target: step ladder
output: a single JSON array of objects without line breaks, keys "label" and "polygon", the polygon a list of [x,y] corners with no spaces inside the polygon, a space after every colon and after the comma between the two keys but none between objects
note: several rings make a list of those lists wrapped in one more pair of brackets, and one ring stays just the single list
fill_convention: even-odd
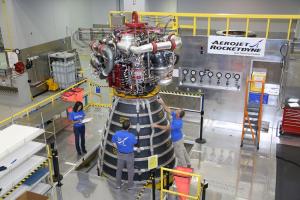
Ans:
[{"label": "step ladder", "polygon": [[[241,145],[239,146],[243,147],[245,139],[246,140],[252,140],[253,144],[256,146],[257,150],[259,149],[260,137],[261,126],[262,120],[262,114],[263,102],[264,92],[265,82],[262,80],[252,80],[248,78],[247,78],[245,94],[244,114],[243,121],[243,126],[241,140]],[[259,103],[250,103],[249,100],[249,88],[251,84],[261,84],[260,97]],[[250,136],[252,137],[247,137]]]}]

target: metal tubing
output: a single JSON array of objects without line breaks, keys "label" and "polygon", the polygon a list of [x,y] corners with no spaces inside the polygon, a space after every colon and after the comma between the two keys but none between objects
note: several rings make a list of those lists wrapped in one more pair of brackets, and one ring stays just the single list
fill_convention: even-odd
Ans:
[{"label": "metal tubing", "polygon": [[268,38],[269,34],[270,24],[270,18],[268,18],[267,21],[266,31],[265,38]]},{"label": "metal tubing", "polygon": [[[140,54],[150,52],[154,51],[153,50],[153,45],[151,44],[144,44],[146,45],[136,46],[132,46],[129,48],[130,52],[134,53],[135,54]],[[166,41],[164,42],[160,42],[156,43],[158,52],[160,50],[162,50],[171,49],[172,47],[173,46],[171,41]],[[182,43],[181,38],[174,35],[170,37],[170,40],[174,40],[174,41],[176,45],[176,49],[181,47],[182,45]],[[119,44],[118,47],[120,48],[124,48],[122,47],[124,46]],[[125,51],[126,51],[126,48],[122,49]]]},{"label": "metal tubing", "polygon": [[[153,141],[154,133],[155,135],[155,130],[151,125],[151,129],[150,142],[150,149],[151,155],[154,155]],[[150,100],[146,100],[146,104],[148,112],[149,120],[150,120],[150,124],[153,124],[152,114],[151,111],[151,107],[149,101]]]},{"label": "metal tubing", "polygon": [[[105,132],[106,133],[105,135],[103,147],[101,154],[102,152],[101,158],[104,158],[105,148],[108,135],[108,133],[113,115],[115,109],[117,104],[118,104],[120,98],[118,97],[117,96],[113,104],[112,109],[110,112],[110,116],[108,122],[106,123],[107,125]],[[103,167],[103,160],[105,159],[101,159],[100,164],[100,174],[102,173]]]},{"label": "metal tubing", "polygon": [[289,19],[288,31],[287,36],[287,40],[291,39],[290,38],[291,29],[292,23],[292,19]]},{"label": "metal tubing", "polygon": [[61,179],[62,181],[63,177],[60,173],[59,165],[58,152],[56,148],[55,149],[55,144],[53,143],[51,143],[52,160],[53,161],[54,177],[56,182],[57,180],[57,186],[60,187],[62,186]]},{"label": "metal tubing", "polygon": [[207,140],[203,139],[203,131],[204,115],[204,94],[202,95],[201,106],[201,112],[200,127],[200,134],[199,139],[198,137],[195,141],[200,144],[203,144],[207,142],[205,141]]},{"label": "metal tubing", "polygon": [[208,17],[207,31],[207,36],[210,36],[210,32],[211,22],[211,17]]},{"label": "metal tubing", "polygon": [[52,153],[49,145],[48,144],[46,145],[48,160],[48,165],[50,177],[49,177],[51,185],[53,185],[53,168]]},{"label": "metal tubing", "polygon": [[208,188],[208,184],[204,179],[204,182],[202,184],[202,189],[203,187],[202,194],[202,200],[205,200],[206,198],[206,189]]},{"label": "metal tubing", "polygon": [[231,18],[227,17],[226,22],[226,36],[228,36],[230,24],[230,19]]},{"label": "metal tubing", "polygon": [[[198,18],[206,18],[208,19],[207,32],[207,36],[211,35],[210,34],[211,20],[211,18],[227,19],[231,18],[236,19],[247,19],[246,38],[248,33],[249,25],[249,20],[252,19],[264,19],[271,20],[276,19],[289,20],[289,29],[286,31],[288,32],[287,39],[290,39],[290,34],[291,30],[292,20],[298,20],[300,19],[300,15],[282,15],[254,14],[227,14],[205,13],[186,13],[164,12],[139,12],[140,17],[141,16],[152,16],[156,17],[163,16],[171,16],[175,19],[174,20],[172,28],[178,33],[178,19],[179,17]],[[126,11],[111,11],[109,16],[110,18],[112,14],[123,14],[130,13],[132,12]],[[268,36],[269,30],[268,28],[266,35],[267,36]],[[182,29],[185,26],[181,26]],[[187,26],[188,29],[191,26]],[[193,31],[193,36],[194,34],[194,30]],[[194,26],[192,26],[193,28],[194,29]]]},{"label": "metal tubing", "polygon": [[103,57],[107,58],[107,62],[104,62],[105,68],[102,72],[102,75],[106,77],[107,77],[112,70],[113,70],[114,64],[114,57],[113,52],[110,47],[106,46],[108,45],[104,45],[101,47],[101,51],[99,52]]},{"label": "metal tubing", "polygon": [[170,186],[169,180],[170,178],[170,172],[166,172],[166,181],[167,181],[166,185],[166,189],[169,190]]},{"label": "metal tubing", "polygon": [[193,22],[193,36],[197,35],[196,34],[197,28],[197,19],[198,18],[194,17]]},{"label": "metal tubing", "polygon": [[245,37],[248,37],[249,28],[249,24],[250,20],[248,17],[246,21],[246,26]]},{"label": "metal tubing", "polygon": [[[268,18],[273,19],[300,19],[300,15],[285,15],[279,14],[281,15],[271,14],[226,14],[206,13],[186,13],[168,12],[139,12],[140,17],[141,16],[164,16],[183,17],[195,17],[193,16],[205,18],[209,17],[218,18],[227,18],[227,17],[239,19],[245,19],[249,18],[254,19],[264,19]],[[111,14],[127,14],[131,13],[131,11],[110,11]]]},{"label": "metal tubing", "polygon": [[[160,183],[161,186],[160,187],[161,191],[160,192],[160,199],[162,200],[164,195],[163,193],[164,187],[163,181],[162,180]],[[160,175],[161,181],[163,178],[163,168],[161,168],[160,171]]]},{"label": "metal tubing", "polygon": [[152,181],[152,200],[155,200],[155,189],[156,191],[155,182],[155,169],[151,171]]}]

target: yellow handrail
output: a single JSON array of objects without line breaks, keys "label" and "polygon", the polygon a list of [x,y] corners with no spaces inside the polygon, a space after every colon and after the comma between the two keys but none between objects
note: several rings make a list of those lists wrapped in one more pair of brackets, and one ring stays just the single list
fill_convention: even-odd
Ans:
[{"label": "yellow handrail", "polygon": [[170,193],[170,194],[179,196],[186,197],[190,199],[193,199],[198,200],[200,197],[202,191],[201,184],[201,175],[193,173],[185,172],[178,170],[171,169],[167,168],[161,167],[160,172],[160,177],[164,177],[164,172],[170,172],[174,174],[187,175],[185,176],[196,177],[197,179],[197,191],[195,196],[185,194],[169,190],[165,189],[164,188],[164,182],[162,179],[160,182],[161,188],[160,199],[163,199],[164,193]]},{"label": "yellow handrail", "polygon": [[270,20],[272,19],[268,18],[267,20],[266,33],[265,38],[268,38],[270,27]]},{"label": "yellow handrail", "polygon": [[248,37],[249,27],[250,20],[248,17],[246,20],[246,26],[245,37]]},{"label": "yellow handrail", "polygon": [[83,80],[71,86],[66,89],[59,92],[41,101],[26,108],[20,111],[5,119],[1,121],[0,122],[0,126],[5,123],[12,120],[13,119],[17,116],[20,116],[22,114],[29,113],[29,111],[38,107],[44,104],[45,103],[50,102],[48,103],[52,102],[58,97],[65,92],[81,84],[86,82],[88,80],[86,79]]},{"label": "yellow handrail", "polygon": [[[166,12],[139,12],[139,15],[144,16],[160,16],[189,17],[205,18],[209,17],[216,18],[225,18],[229,17],[230,18],[245,19],[249,18],[254,19],[264,19],[268,18],[273,19],[300,19],[300,15],[294,14],[296,15],[286,15],[278,14],[280,15],[272,14],[230,14],[204,13],[184,13]],[[131,11],[110,11],[110,14],[126,14],[131,13]]]},{"label": "yellow handrail", "polygon": [[[270,24],[271,20],[277,19],[283,20],[287,20],[288,24],[287,37],[288,41],[290,39],[292,24],[293,20],[300,20],[300,15],[294,14],[296,15],[268,14],[228,14],[206,13],[186,13],[164,12],[139,12],[139,16],[151,16],[156,18],[168,16],[173,18],[176,20],[173,24],[173,29],[178,33],[178,28],[185,29],[193,29],[193,35],[196,35],[197,29],[197,18],[207,18],[207,35],[209,36],[211,33],[211,19],[213,18],[222,19],[226,19],[226,34],[227,36],[230,29],[230,19],[246,19],[246,37],[248,36],[249,28],[249,24],[251,19],[266,19],[267,24],[266,29],[265,38],[269,37],[270,28]],[[179,17],[190,18],[194,21],[191,25],[180,25],[178,21]],[[112,15],[117,14],[127,14],[131,11],[111,11],[109,15],[110,23],[110,27],[112,27],[111,19]]]}]

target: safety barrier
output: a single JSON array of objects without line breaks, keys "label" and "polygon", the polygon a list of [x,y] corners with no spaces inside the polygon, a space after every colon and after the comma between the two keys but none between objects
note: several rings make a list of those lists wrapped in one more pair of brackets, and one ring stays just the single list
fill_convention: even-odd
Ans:
[{"label": "safety barrier", "polygon": [[25,116],[29,116],[30,112],[37,109],[50,103],[53,103],[56,99],[60,98],[62,94],[86,82],[87,82],[87,79],[85,79],[71,86],[66,89],[59,92],[37,103],[27,107],[24,109],[3,120],[1,121],[0,122],[0,127],[4,125],[9,122],[10,122],[19,117],[23,117],[25,114]]},{"label": "safety barrier", "polygon": [[[160,195],[160,199],[162,200],[164,199],[164,195],[167,194],[175,195],[181,197],[185,197],[189,199],[192,199],[199,200],[202,192],[202,190],[204,187],[203,188],[201,182],[202,180],[201,175],[193,173],[190,173],[172,169],[170,169],[162,167],[161,170],[161,175],[159,176],[164,177],[164,172],[170,173],[173,175],[188,177],[193,178],[193,177],[197,179],[197,190],[195,195],[191,195],[183,193],[177,192],[167,189],[165,189],[165,186],[163,181],[161,181]],[[178,189],[178,186],[177,187]]]},{"label": "safety barrier", "polygon": [[[249,30],[250,24],[253,20],[264,20],[266,24],[265,34],[265,38],[269,38],[270,27],[272,20],[284,20],[287,25],[286,35],[287,34],[286,38],[290,39],[292,28],[292,24],[293,20],[300,20],[300,15],[287,15],[253,14],[226,14],[204,13],[185,13],[163,12],[139,12],[141,22],[145,17],[153,17],[155,21],[155,24],[158,24],[160,18],[164,17],[168,17],[173,18],[170,28],[178,34],[178,29],[191,29],[194,36],[197,34],[197,29],[200,29],[197,24],[199,20],[207,19],[207,24],[203,24],[207,30],[207,36],[211,35],[211,29],[212,19],[226,19],[226,35],[228,35],[230,30],[230,24],[231,20],[235,19],[239,19],[245,20],[245,37],[248,37]],[[112,27],[112,16],[117,14],[124,14],[130,16],[131,12],[127,11],[111,11],[109,15],[109,19],[110,27]],[[193,24],[179,24],[179,19],[189,19],[193,21]]]},{"label": "safety barrier", "polygon": [[[94,107],[100,107],[109,108],[112,106],[111,101],[112,103],[113,93],[113,89],[106,85],[102,85],[91,80],[89,80],[88,83],[88,98],[89,100],[88,105]],[[108,98],[104,99],[103,93],[104,93],[108,94]]]},{"label": "safety barrier", "polygon": [[[109,87],[104,85],[101,85],[91,80],[85,79],[71,86],[66,89],[59,92],[35,104],[29,106],[14,114],[7,118],[0,121],[0,127],[2,127],[10,123],[16,119],[19,118],[26,116],[24,117],[29,117],[31,112],[37,110],[46,105],[52,103],[56,100],[60,98],[62,94],[72,89],[82,85],[83,84],[87,83],[87,88],[85,88],[85,91],[84,96],[86,96],[85,108],[90,107],[103,107],[107,108],[111,107],[111,104],[113,96],[113,92],[112,88]],[[107,94],[108,93],[109,95],[107,100],[105,103],[103,97],[103,93]],[[108,90],[106,91],[102,92],[104,91],[102,90]]]}]

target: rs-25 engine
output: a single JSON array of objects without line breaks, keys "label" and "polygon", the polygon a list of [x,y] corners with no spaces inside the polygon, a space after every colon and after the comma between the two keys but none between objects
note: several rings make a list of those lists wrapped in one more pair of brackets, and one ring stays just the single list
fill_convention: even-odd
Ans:
[{"label": "rs-25 engine", "polygon": [[175,54],[174,50],[180,48],[182,44],[181,38],[173,34],[166,34],[163,28],[149,26],[148,24],[139,22],[139,18],[137,13],[133,11],[131,23],[126,23],[124,27],[120,27],[115,29],[101,41],[92,42],[90,46],[92,50],[91,61],[91,65],[99,75],[101,79],[107,78],[110,87],[114,87],[117,93],[127,95],[141,96],[149,94],[152,91],[159,85],[168,85],[172,80],[173,69],[175,64],[178,59],[178,55]]}]

